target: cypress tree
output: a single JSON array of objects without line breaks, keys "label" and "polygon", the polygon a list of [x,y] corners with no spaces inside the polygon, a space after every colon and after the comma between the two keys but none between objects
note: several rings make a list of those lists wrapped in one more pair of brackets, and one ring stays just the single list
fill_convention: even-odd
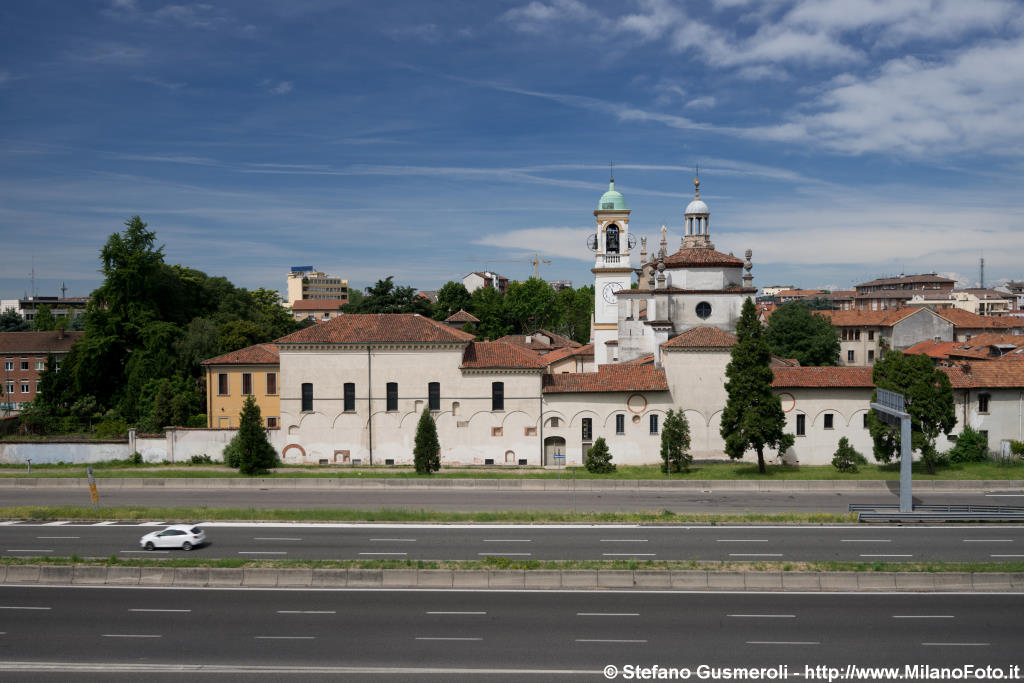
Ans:
[{"label": "cypress tree", "polygon": [[429,404],[424,409],[417,426],[414,449],[414,463],[417,474],[429,474],[440,469],[439,453],[440,446],[435,423],[430,413]]},{"label": "cypress tree", "polygon": [[266,430],[263,426],[260,408],[256,403],[254,396],[250,395],[246,398],[240,417],[240,425],[238,434],[233,438],[229,448],[234,444],[237,449],[239,470],[242,474],[251,475],[267,474],[270,468],[277,464],[277,454],[267,437]]},{"label": "cypress tree", "polygon": [[670,409],[667,413],[663,425],[661,437],[661,456],[663,461],[661,470],[665,473],[678,473],[688,471],[693,458],[689,451],[691,441],[688,421],[682,409],[677,411]]}]

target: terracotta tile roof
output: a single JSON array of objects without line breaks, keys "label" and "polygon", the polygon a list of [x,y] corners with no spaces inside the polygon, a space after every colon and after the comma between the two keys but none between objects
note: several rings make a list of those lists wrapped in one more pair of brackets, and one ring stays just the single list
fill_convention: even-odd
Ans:
[{"label": "terracotta tile roof", "polygon": [[[940,368],[949,374],[955,388],[1024,388],[1024,363],[1007,363],[996,360],[961,362],[949,367]],[[954,375],[958,375],[963,379],[954,380]]]},{"label": "terracotta tile roof", "polygon": [[683,266],[719,267],[742,267],[744,263],[742,259],[710,249],[681,249],[663,259],[667,268]]},{"label": "terracotta tile roof", "polygon": [[54,353],[60,354],[67,353],[73,344],[82,338],[84,331],[64,331],[62,339],[59,331],[46,331],[0,332],[0,352],[9,354],[18,353],[33,353],[37,354]]},{"label": "terracotta tile roof", "polygon": [[224,354],[204,361],[200,365],[279,365],[280,361],[278,347],[272,343],[264,343],[251,346]]},{"label": "terracotta tile roof", "polygon": [[[525,334],[507,335],[494,340],[515,345],[522,348],[543,353],[566,347],[573,348],[580,348],[580,344],[566,337],[542,329],[538,329]],[[549,338],[550,342],[541,338],[541,336]]]},{"label": "terracotta tile roof", "polygon": [[917,355],[924,354],[934,359],[941,358],[948,358],[950,353],[958,343],[951,341],[941,341],[927,340],[914,345],[902,351],[906,355]]},{"label": "terracotta tile roof", "polygon": [[911,284],[932,283],[955,284],[955,280],[939,276],[934,273],[927,274],[907,275],[898,277],[882,278],[877,279],[857,285],[855,287],[879,286],[891,284]]},{"label": "terracotta tile roof", "polygon": [[460,322],[468,323],[473,322],[480,322],[480,320],[463,309],[461,309],[444,320],[445,323]]},{"label": "terracotta tile roof", "polygon": [[794,289],[790,290],[782,290],[776,293],[775,296],[780,297],[812,297],[827,296],[831,293],[826,290],[807,290]]},{"label": "terracotta tile roof", "polygon": [[814,314],[829,318],[835,327],[855,327],[870,326],[889,327],[925,309],[915,307],[909,307],[882,311],[860,310],[827,310],[813,311]]},{"label": "terracotta tile roof", "polygon": [[599,366],[598,372],[554,374],[543,375],[544,393],[613,392],[668,391],[668,386],[664,370],[656,369],[651,365],[622,365],[613,364]]},{"label": "terracotta tile roof", "polygon": [[344,299],[304,299],[300,300],[295,300],[292,305],[292,311],[298,311],[325,310],[337,310],[343,305],[349,302]]},{"label": "terracotta tile roof", "polygon": [[738,342],[736,336],[714,327],[706,326],[700,326],[688,330],[665,342],[661,346],[666,349],[689,348],[730,348]]},{"label": "terracotta tile roof", "polygon": [[771,357],[770,364],[772,368],[781,367],[802,367],[797,359],[788,359],[773,355]]},{"label": "terracotta tile roof", "polygon": [[774,378],[773,383],[773,388],[818,388],[841,387],[853,388],[860,387],[873,387],[872,373],[873,367],[849,366],[832,366],[830,367],[773,367]]},{"label": "terracotta tile roof", "polygon": [[654,361],[654,354],[648,354],[626,362],[622,363],[624,365],[653,365]]},{"label": "terracotta tile roof", "polygon": [[1005,317],[982,316],[962,309],[950,308],[936,311],[937,315],[953,323],[956,328],[977,329],[1007,330],[1016,329],[1024,329],[1024,320],[1013,317],[1009,318]]},{"label": "terracotta tile roof", "polygon": [[536,353],[512,345],[497,341],[491,342],[472,342],[465,348],[461,368],[466,369],[479,369],[483,368],[500,369],[541,369],[547,367],[547,363]]},{"label": "terracotta tile roof", "polygon": [[349,344],[384,343],[455,343],[472,341],[476,336],[418,314],[349,314],[300,330],[275,341],[279,344],[301,344],[324,343]]},{"label": "terracotta tile roof", "polygon": [[593,343],[575,348],[567,347],[544,353],[541,357],[545,363],[549,365],[560,360],[571,357],[594,357]]}]

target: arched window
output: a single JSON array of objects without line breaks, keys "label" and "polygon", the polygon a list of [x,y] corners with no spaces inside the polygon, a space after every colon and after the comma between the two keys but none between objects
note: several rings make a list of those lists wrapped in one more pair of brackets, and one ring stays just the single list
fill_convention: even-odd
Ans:
[{"label": "arched window", "polygon": [[606,253],[619,253],[619,229],[617,225],[612,224],[606,228]]}]

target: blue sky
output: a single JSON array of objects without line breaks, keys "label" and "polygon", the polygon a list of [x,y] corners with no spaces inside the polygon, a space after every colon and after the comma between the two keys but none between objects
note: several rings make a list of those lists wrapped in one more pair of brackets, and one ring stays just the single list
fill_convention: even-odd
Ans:
[{"label": "blue sky", "polygon": [[353,1],[309,0],[170,3],[159,0],[38,1],[0,4],[0,298],[27,293],[33,261],[38,295],[56,295],[63,279],[70,295],[85,295],[99,283],[98,249],[129,215],[140,214],[157,233],[168,262],[185,264],[245,286],[283,289],[289,266],[312,265],[362,288],[384,275],[425,290],[485,267],[522,280],[533,271],[523,260],[536,252],[553,263],[541,266],[543,277],[589,284],[591,257],[584,244],[613,159],[617,186],[632,211],[632,231],[655,242],[662,222],[677,245],[697,163],[711,216],[711,236],[720,252],[753,250],[755,284],[845,288],[880,275],[937,271],[973,285],[984,256],[987,284],[1024,277],[1024,4],[999,0],[815,0],[671,2],[667,0]]}]

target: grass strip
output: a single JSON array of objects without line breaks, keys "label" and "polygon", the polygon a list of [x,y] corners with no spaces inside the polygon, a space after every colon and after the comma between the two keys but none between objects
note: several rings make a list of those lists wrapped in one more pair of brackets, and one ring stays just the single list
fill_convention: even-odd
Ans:
[{"label": "grass strip", "polygon": [[0,508],[0,518],[39,521],[73,520],[78,521],[154,521],[189,520],[199,523],[205,521],[402,522],[445,523],[525,523],[542,524],[565,523],[626,523],[665,524],[692,523],[713,524],[746,523],[852,523],[857,521],[856,514],[815,512],[717,514],[697,513],[678,513],[668,510],[640,512],[566,512],[537,510],[461,512],[388,508],[369,510],[341,508],[295,509],[189,507],[146,507],[140,506],[95,508],[86,506],[17,506]]},{"label": "grass strip", "polygon": [[230,558],[218,559],[185,558],[181,559],[152,559],[108,557],[72,557],[0,558],[0,566],[46,565],[51,566],[94,566],[184,568],[226,568],[231,569],[254,568],[283,569],[433,569],[456,570],[578,570],[658,571],[803,572],[884,572],[919,573],[1024,573],[1024,562],[839,562],[829,561],[807,562],[771,562],[616,560],[574,560],[556,561],[522,560],[500,557],[489,557],[468,561],[378,560],[259,560]]},{"label": "grass strip", "polygon": [[[687,473],[671,475],[672,480],[899,480],[899,464],[862,466],[857,473],[842,473],[829,466],[797,466],[769,465],[765,475],[759,474],[756,464],[746,463],[697,462]],[[613,474],[593,474],[580,467],[558,470],[531,468],[447,468],[429,477],[433,479],[537,479],[668,480],[657,465],[643,466],[620,465]],[[92,463],[96,478],[249,478],[221,465],[153,464],[126,465],[124,461]],[[1001,480],[1024,479],[1024,460],[1011,460],[1006,462],[961,463],[940,467],[934,475],[928,473],[923,464],[916,462],[913,466],[914,477],[920,480]],[[409,467],[399,466],[383,468],[322,468],[295,465],[278,467],[268,478],[332,478],[425,479]],[[32,478],[66,478],[85,477],[85,465],[55,465],[32,465]],[[2,468],[0,478],[28,478],[27,468]]]}]

